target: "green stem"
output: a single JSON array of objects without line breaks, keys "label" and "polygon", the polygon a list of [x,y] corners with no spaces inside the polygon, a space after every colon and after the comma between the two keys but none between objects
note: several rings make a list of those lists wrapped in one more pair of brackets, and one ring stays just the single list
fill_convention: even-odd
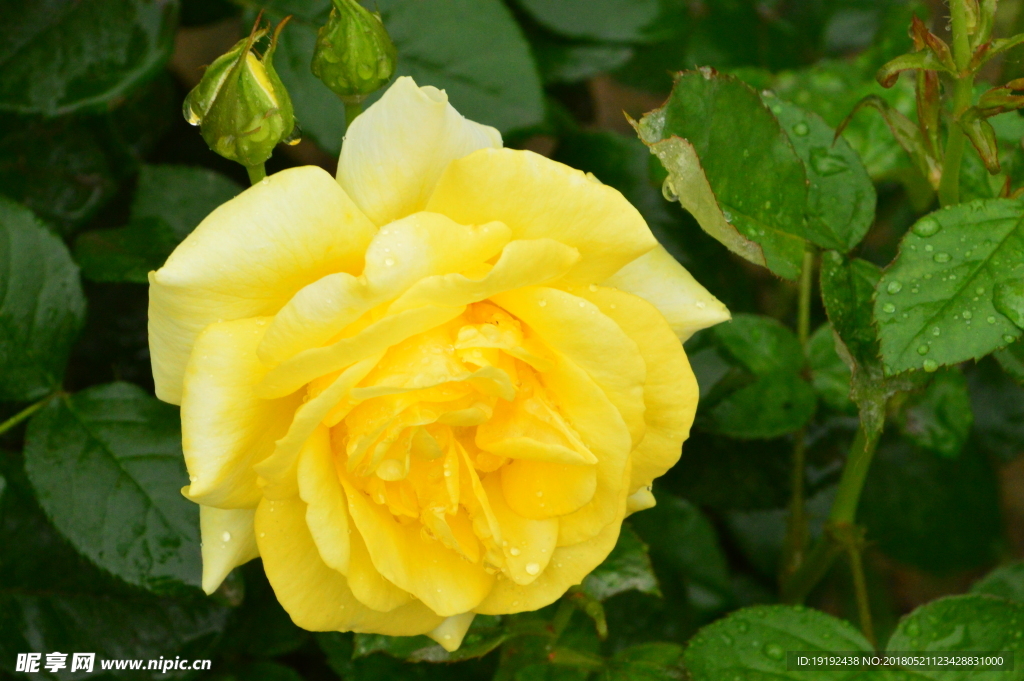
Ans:
[{"label": "green stem", "polygon": [[20,412],[0,424],[0,435],[2,435],[27,419],[48,403],[55,393],[54,393],[27,407]]},{"label": "green stem", "polygon": [[877,643],[874,632],[862,559],[860,543],[851,543],[847,549],[853,580],[860,624],[862,632],[872,645],[877,648]]},{"label": "green stem", "polygon": [[346,122],[346,129],[350,126],[355,119],[362,112],[362,106],[361,102],[351,102],[345,101],[344,103]]},{"label": "green stem", "polygon": [[952,0],[950,5],[953,37],[953,57],[955,65],[960,72],[954,90],[953,119],[950,123],[943,165],[943,172],[938,192],[940,203],[943,206],[959,203],[959,189],[961,162],[967,143],[967,137],[956,121],[972,102],[974,75],[967,71],[971,57],[969,38],[967,31],[967,13],[965,5],[966,0]]},{"label": "green stem", "polygon": [[[862,418],[843,471],[828,520],[828,526],[853,525],[860,496],[881,432],[881,424],[866,425],[866,419]],[[827,531],[808,554],[807,558],[791,576],[782,581],[782,598],[785,602],[796,603],[802,602],[814,587],[827,573],[841,548]]]},{"label": "green stem", "polygon": [[255,166],[248,166],[246,167],[251,185],[255,185],[266,177],[265,165],[261,163]]},{"label": "green stem", "polygon": [[[806,430],[804,426],[795,435],[792,465],[791,494],[786,539],[784,545],[780,576],[780,581],[800,568],[803,562],[808,536],[805,509],[805,493],[804,484],[806,441]],[[799,341],[805,352],[809,334],[814,265],[816,254],[816,247],[808,242],[805,248],[799,290],[797,328]]]},{"label": "green stem", "polygon": [[842,473],[836,496],[829,515],[829,522],[854,524],[856,512],[863,486],[881,434],[881,428],[871,428],[870,433],[862,418],[856,435]]}]

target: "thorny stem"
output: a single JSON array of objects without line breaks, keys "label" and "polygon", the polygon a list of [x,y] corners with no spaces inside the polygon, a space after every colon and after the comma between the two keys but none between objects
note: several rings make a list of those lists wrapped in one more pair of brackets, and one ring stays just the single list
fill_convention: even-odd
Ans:
[{"label": "thorny stem", "polygon": [[48,403],[56,393],[47,396],[41,400],[27,407],[17,414],[0,424],[0,435],[2,435],[27,419]]},{"label": "thorny stem", "polygon": [[974,79],[974,75],[968,72],[971,55],[967,25],[966,0],[951,0],[950,4],[953,36],[953,60],[959,72],[954,90],[953,119],[950,125],[944,158],[943,171],[938,192],[941,206],[945,206],[959,203],[959,188],[961,163],[968,139],[956,120],[971,104]]},{"label": "thorny stem", "polygon": [[[807,522],[805,514],[804,479],[806,440],[806,426],[795,433],[792,467],[791,494],[787,531],[780,574],[780,582],[798,569],[803,564],[807,541]],[[799,290],[797,329],[799,341],[806,354],[806,348],[809,335],[811,299],[816,248],[808,243],[805,248]]]},{"label": "thorny stem", "polygon": [[255,185],[266,177],[265,165],[263,163],[253,166],[246,166],[246,167],[251,185]]}]

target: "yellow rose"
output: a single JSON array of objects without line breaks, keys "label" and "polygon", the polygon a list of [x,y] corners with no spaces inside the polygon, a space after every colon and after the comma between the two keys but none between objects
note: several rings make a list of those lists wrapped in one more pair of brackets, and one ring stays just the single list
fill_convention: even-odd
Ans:
[{"label": "yellow rose", "polygon": [[466,120],[449,105],[444,92],[401,77],[347,132],[336,181],[316,166],[279,171],[211,213],[150,278],[149,334],[157,396],[181,407],[184,452],[191,480],[182,493],[201,506],[205,591],[213,592],[231,569],[259,555],[282,607],[303,628],[430,636],[449,649],[457,648],[475,613],[502,614],[536,609],[555,601],[603,560],[615,544],[625,514],[653,505],[650,483],[676,462],[694,416],[699,393],[680,340],[728,317],[728,312],[658,245],[642,218],[621,194],[583,173],[530,152],[503,149],[498,131]]}]

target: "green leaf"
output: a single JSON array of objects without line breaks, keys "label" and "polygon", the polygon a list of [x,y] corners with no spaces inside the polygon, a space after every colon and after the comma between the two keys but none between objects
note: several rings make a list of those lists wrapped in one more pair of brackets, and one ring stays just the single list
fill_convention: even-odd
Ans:
[{"label": "green leaf", "polygon": [[752,383],[734,392],[711,408],[699,425],[707,431],[726,435],[738,439],[768,439],[778,437],[797,430],[810,421],[814,414],[816,405],[815,393],[811,386],[797,374],[781,371],[760,376]]},{"label": "green leaf", "polygon": [[214,171],[204,168],[176,165],[144,165],[140,170],[137,187],[131,210],[132,219],[160,218],[169,225],[178,241],[184,239],[212,211],[241,192],[243,188],[232,180]]},{"label": "green leaf", "polygon": [[733,599],[727,560],[719,542],[716,530],[709,520],[696,506],[681,498],[658,492],[656,507],[630,516],[630,522],[643,540],[647,542],[655,573],[660,575],[659,581],[666,590],[680,585],[684,585],[686,598],[695,609],[703,613],[718,613],[728,609]]},{"label": "green leaf", "polygon": [[629,60],[633,54],[632,48],[626,45],[602,43],[579,43],[552,39],[546,36],[530,36],[533,49],[541,76],[545,83],[573,83],[582,81],[604,72],[610,71],[620,66]]},{"label": "green leaf", "polygon": [[851,381],[851,370],[841,359],[837,353],[834,334],[831,324],[827,323],[820,326],[811,336],[808,342],[807,353],[812,378],[811,383],[816,393],[826,405],[840,412],[849,413],[855,407],[850,399]]},{"label": "green leaf", "polygon": [[[420,86],[431,85],[446,90],[453,106],[468,119],[497,127],[502,133],[540,123],[545,118],[541,84],[526,41],[507,7],[499,0],[381,0],[375,4],[398,50],[398,75],[411,75]],[[317,28],[325,22],[330,6],[329,0],[262,0],[249,6],[271,10],[273,20],[280,20],[286,13],[296,16],[281,37],[279,48],[275,55],[275,66],[292,98],[296,116],[304,132],[326,151],[337,154],[345,129],[342,103],[309,71]]]},{"label": "green leaf", "polygon": [[134,221],[126,227],[85,232],[76,239],[74,251],[75,257],[82,269],[82,274],[86,279],[99,282],[115,282],[148,283],[148,273],[161,267],[179,241],[174,231],[167,222],[159,218],[147,218]]},{"label": "green leaf", "polygon": [[796,279],[800,272],[804,249],[807,178],[802,164],[784,131],[753,89],[731,76],[721,75],[711,69],[679,74],[671,96],[663,107],[643,117],[638,126],[639,135],[670,173],[666,187],[697,220],[703,229],[735,253],[758,265],[764,265],[783,278]]},{"label": "green leaf", "polygon": [[973,421],[967,382],[963,374],[955,369],[938,373],[922,394],[911,396],[900,416],[900,428],[905,437],[919,446],[933,451],[947,458],[957,458],[969,436]]},{"label": "green leaf", "polygon": [[246,681],[303,681],[304,677],[290,667],[272,661],[258,661],[247,664],[237,671],[237,675],[231,675],[231,679],[238,679]]},{"label": "green leaf", "polygon": [[979,358],[1016,340],[1023,331],[1004,315],[1011,310],[999,303],[1017,285],[1013,282],[1024,274],[1024,202],[998,199],[948,207],[920,219],[902,240],[898,257],[886,271],[878,285],[874,311],[878,326],[883,360],[894,373],[920,368],[934,370],[941,366]]},{"label": "green leaf", "polygon": [[99,566],[130,583],[158,592],[182,589],[180,585],[199,586],[201,574],[198,506],[184,499],[178,490],[188,480],[182,453],[178,410],[147,395],[142,389],[128,383],[112,383],[53,400],[32,418],[25,438],[26,469],[44,510],[75,548]]},{"label": "green leaf", "polygon": [[[1024,604],[983,595],[971,594],[941,598],[923,605],[902,619],[887,643],[887,651],[914,651],[924,655],[980,651],[1000,651],[1015,655],[1017,661],[1012,672],[997,672],[995,676],[1015,681],[1024,680],[1024,672],[1019,663],[1024,652]],[[915,670],[912,678],[933,681],[954,681],[973,677],[979,673],[945,669]]]},{"label": "green leaf", "polygon": [[0,400],[29,401],[42,397],[60,386],[71,347],[83,324],[86,305],[77,269],[63,243],[26,208],[0,197]]},{"label": "green leaf", "polygon": [[862,496],[858,518],[867,527],[869,539],[890,557],[935,574],[982,566],[993,559],[1002,535],[1002,526],[997,478],[988,460],[969,444],[956,460],[943,459],[904,440],[884,436],[868,474]]},{"label": "green leaf", "polygon": [[1002,566],[994,570],[984,577],[973,584],[971,588],[972,593],[994,596],[1024,604],[1024,561],[1017,561]]},{"label": "green leaf", "polygon": [[603,681],[671,681],[686,678],[682,666],[683,648],[676,644],[655,642],[637,645],[618,651],[608,663],[608,667],[599,678]]},{"label": "green leaf", "polygon": [[477,681],[482,678],[489,678],[493,671],[493,666],[479,660],[467,660],[457,665],[420,663],[410,663],[380,652],[362,657],[354,657],[353,635],[334,632],[316,634],[316,642],[326,655],[328,666],[345,681],[380,681],[385,678],[406,681]]},{"label": "green leaf", "polygon": [[878,364],[879,346],[873,323],[871,301],[881,273],[878,267],[861,259],[847,259],[834,250],[822,255],[820,279],[822,299],[831,324],[853,358],[860,366],[869,367]]},{"label": "green leaf", "polygon": [[660,595],[657,579],[652,568],[647,546],[627,523],[622,528],[616,545],[606,559],[585,578],[582,584],[583,590],[592,597],[600,601],[625,591],[634,590],[649,594]]},{"label": "green leaf", "polygon": [[177,19],[178,3],[174,0],[151,2],[143,0],[109,0],[99,3],[83,3],[66,0],[44,0],[37,2],[4,2],[5,33],[11,37],[0,46],[0,110],[56,116],[85,108],[101,109],[108,103],[124,97],[128,92],[157,73],[170,56]]},{"label": "green leaf", "polygon": [[714,327],[713,332],[720,343],[737,363],[743,366],[755,375],[762,376],[777,372],[799,373],[804,365],[804,358],[800,343],[795,334],[775,319],[766,316],[747,314],[736,314],[731,321]]},{"label": "green leaf", "polygon": [[[174,658],[177,653],[186,658],[209,658],[211,641],[222,629],[229,610],[204,597],[161,598],[128,586],[96,568],[75,552],[49,524],[36,505],[23,472],[15,468],[16,454],[1,452],[0,465],[10,485],[0,502],[0,614],[0,674],[13,671],[18,652],[96,652],[98,672],[101,660]],[[114,672],[114,677],[139,678],[137,672]]]},{"label": "green leaf", "polygon": [[809,181],[807,203],[807,238],[822,247],[848,252],[862,240],[874,220],[876,197],[874,187],[858,155],[843,138],[835,139],[835,131],[817,115],[771,95],[763,95],[764,100],[776,117],[803,163]]},{"label": "green leaf", "polygon": [[658,0],[517,0],[519,4],[539,23],[552,31],[571,38],[615,42],[645,42],[664,36],[664,30],[659,30],[658,21],[661,6]]},{"label": "green leaf", "polygon": [[[851,624],[819,611],[797,606],[757,606],[740,610],[702,629],[690,642],[684,654],[685,665],[694,681],[721,681],[725,679],[792,679],[796,681],[809,678],[807,670],[787,670],[787,651],[825,652],[842,651],[872,652],[872,646]],[[862,678],[860,670],[851,669],[830,673],[829,678],[842,679]]]}]

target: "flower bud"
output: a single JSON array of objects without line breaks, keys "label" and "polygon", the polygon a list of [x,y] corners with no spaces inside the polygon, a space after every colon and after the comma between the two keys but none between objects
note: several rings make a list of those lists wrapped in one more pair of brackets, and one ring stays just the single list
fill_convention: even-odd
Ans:
[{"label": "flower bud", "polygon": [[207,68],[202,80],[186,97],[183,109],[184,116],[190,124],[200,126],[202,136],[212,150],[224,157],[248,167],[260,166],[268,159],[279,142],[294,143],[297,139],[293,108],[289,95],[272,65],[272,59],[280,32],[287,19],[278,25],[270,44],[262,58],[253,48],[254,44],[269,33],[267,29],[254,27],[253,32]]},{"label": "flower bud", "polygon": [[378,13],[372,13],[364,8],[355,0],[333,0],[333,8],[327,23],[319,29],[311,67],[312,72],[347,103],[355,104],[385,85],[393,76],[397,60],[397,51],[384,26]]}]

